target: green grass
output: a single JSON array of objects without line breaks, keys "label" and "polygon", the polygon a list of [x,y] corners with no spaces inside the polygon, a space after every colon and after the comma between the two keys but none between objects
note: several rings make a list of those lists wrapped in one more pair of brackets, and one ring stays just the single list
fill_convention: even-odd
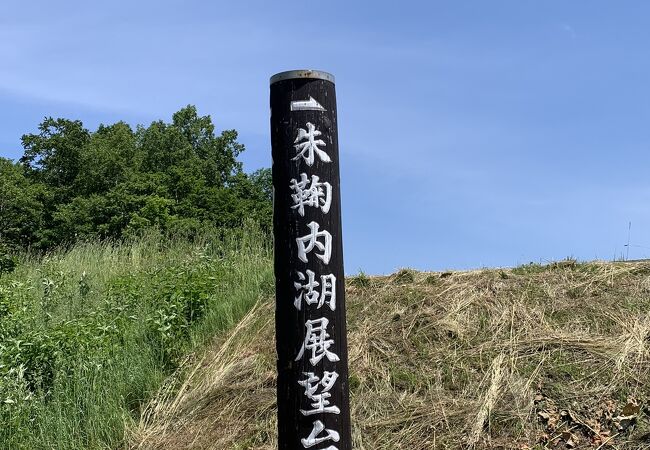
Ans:
[{"label": "green grass", "polygon": [[239,230],[203,237],[192,241],[164,238],[154,233],[128,243],[85,243],[41,257],[22,255],[14,272],[0,277],[0,449],[115,449],[126,445],[126,429],[137,423],[142,408],[187,355],[204,346],[218,333],[233,326],[262,295],[270,295],[273,286],[270,239],[251,224]]}]

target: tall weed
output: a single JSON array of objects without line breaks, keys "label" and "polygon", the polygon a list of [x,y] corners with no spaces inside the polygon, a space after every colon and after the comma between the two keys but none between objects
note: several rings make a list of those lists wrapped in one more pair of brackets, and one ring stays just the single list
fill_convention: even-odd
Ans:
[{"label": "tall weed", "polygon": [[0,449],[29,449],[52,448],[81,449],[117,448],[123,444],[125,427],[137,420],[141,407],[186,354],[205,344],[217,333],[232,326],[261,296],[272,292],[272,272],[270,239],[253,224],[247,224],[240,229],[213,233],[191,240],[162,236],[153,232],[124,243],[88,242],[43,256],[20,255],[14,270],[0,278]]}]

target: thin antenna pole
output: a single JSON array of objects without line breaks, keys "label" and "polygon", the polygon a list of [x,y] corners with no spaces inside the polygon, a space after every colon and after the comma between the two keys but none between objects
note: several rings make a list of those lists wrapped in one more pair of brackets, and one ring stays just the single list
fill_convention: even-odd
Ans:
[{"label": "thin antenna pole", "polygon": [[631,233],[631,221],[629,221],[628,226],[628,236],[627,243],[626,248],[627,246],[626,255],[626,261],[629,260],[630,239]]}]

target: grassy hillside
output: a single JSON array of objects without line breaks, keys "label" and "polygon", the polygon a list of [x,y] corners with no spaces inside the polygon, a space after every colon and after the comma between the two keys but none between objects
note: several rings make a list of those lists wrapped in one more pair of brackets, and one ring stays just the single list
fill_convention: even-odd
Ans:
[{"label": "grassy hillside", "polygon": [[171,240],[152,234],[127,244],[89,243],[39,258],[24,256],[13,273],[0,275],[0,449],[114,449],[124,446],[125,429],[138,421],[142,406],[192,350],[203,347],[217,333],[234,325],[258,300],[262,292],[269,296],[273,285],[268,239],[251,226],[236,232],[207,236],[192,243],[182,240]]},{"label": "grassy hillside", "polygon": [[[390,277],[358,277],[348,280],[351,383],[354,448],[362,450],[490,448],[513,449],[573,448],[649,449],[650,445],[650,263],[602,263],[580,264],[569,261],[545,266],[530,265],[514,269],[443,273],[416,273],[404,270]],[[272,297],[260,301],[232,332],[222,337],[212,349],[188,364],[175,379],[184,383],[178,394],[163,389],[132,433],[133,447],[145,449],[275,449],[275,368]]]}]

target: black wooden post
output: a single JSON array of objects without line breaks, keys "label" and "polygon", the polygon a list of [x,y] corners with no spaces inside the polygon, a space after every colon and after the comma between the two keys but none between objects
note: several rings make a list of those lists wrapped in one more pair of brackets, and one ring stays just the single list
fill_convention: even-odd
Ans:
[{"label": "black wooden post", "polygon": [[340,201],[340,186],[336,104],[334,77],[323,71],[297,70],[276,74],[271,79],[270,95],[273,168],[276,299],[276,339],[278,362],[278,426],[280,450],[310,449],[315,450],[351,450],[348,383],[347,348]]}]

